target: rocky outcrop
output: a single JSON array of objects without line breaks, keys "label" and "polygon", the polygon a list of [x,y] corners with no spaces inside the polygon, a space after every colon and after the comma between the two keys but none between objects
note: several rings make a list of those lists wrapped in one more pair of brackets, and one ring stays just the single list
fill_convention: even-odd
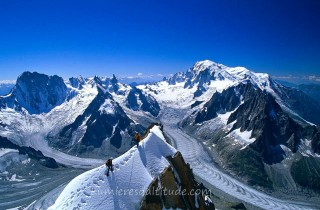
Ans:
[{"label": "rocky outcrop", "polygon": [[204,198],[205,194],[199,192],[205,192],[198,186],[200,186],[195,180],[193,173],[188,164],[186,164],[180,152],[178,152],[172,157],[167,157],[168,161],[170,162],[170,166],[156,179],[152,183],[149,188],[141,204],[141,209],[158,209],[160,210],[164,208],[168,209],[172,208],[173,209],[202,209],[200,210],[209,209],[215,209],[215,208],[213,203],[205,203]]},{"label": "rocky outcrop", "polygon": [[227,89],[220,93],[218,92],[214,93],[211,99],[203,106],[202,110],[198,112],[196,117],[194,123],[201,123],[205,121],[207,121],[216,117],[219,113],[222,114],[233,110],[238,106],[239,106],[241,98],[241,93],[245,90],[245,86],[246,85],[242,84],[238,86],[240,87],[232,87]]},{"label": "rocky outcrop", "polygon": [[140,110],[147,112],[148,112],[155,117],[157,117],[160,111],[160,107],[158,103],[155,98],[148,94],[144,93],[139,89],[135,87],[133,87],[130,91],[127,98],[126,102],[126,106],[131,109],[135,111]]},{"label": "rocky outcrop", "polygon": [[157,209],[161,210],[163,209],[163,205],[159,190],[159,180],[157,179],[155,179],[150,185],[147,192],[144,197],[141,203],[140,209],[143,210],[157,210]]},{"label": "rocky outcrop", "polygon": [[185,200],[187,201],[187,205],[189,209],[205,209],[205,204],[203,195],[199,195],[193,194],[198,187],[198,185],[195,179],[189,164],[186,163],[183,158],[180,152],[177,152],[175,156],[173,158],[169,157],[168,158],[168,159],[175,170],[176,171],[180,181],[180,184],[181,188],[187,192],[186,195]]},{"label": "rocky outcrop", "polygon": [[186,208],[183,202],[182,198],[178,193],[174,193],[179,191],[175,178],[175,176],[172,168],[168,167],[160,176],[160,179],[162,192],[161,196],[163,201],[164,207],[167,209],[171,209],[169,208],[175,209],[179,208],[180,209],[184,209]]},{"label": "rocky outcrop", "polygon": [[119,91],[119,87],[118,80],[113,73],[113,76],[111,80],[110,81],[111,87],[113,88],[110,90],[117,93]]}]

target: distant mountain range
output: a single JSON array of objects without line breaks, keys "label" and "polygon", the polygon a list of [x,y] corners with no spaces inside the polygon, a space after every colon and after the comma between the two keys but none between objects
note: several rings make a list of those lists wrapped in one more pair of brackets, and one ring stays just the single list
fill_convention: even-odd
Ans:
[{"label": "distant mountain range", "polygon": [[316,101],[320,102],[320,84],[294,84],[289,82],[283,81],[278,81],[277,79],[277,82],[285,86],[295,88],[302,91],[309,96],[315,100],[318,100]]},{"label": "distant mountain range", "polygon": [[289,192],[293,194],[307,190],[319,194],[320,164],[320,115],[319,90],[317,86],[303,85],[295,87],[287,87],[274,80],[267,74],[254,72],[242,67],[229,67],[206,60],[198,62],[185,72],[179,72],[158,82],[136,85],[130,85],[120,82],[114,74],[111,78],[97,76],[92,78],[73,77],[66,81],[56,75],[50,76],[34,72],[24,72],[17,79],[9,94],[0,97],[0,136],[20,147],[29,147],[43,152],[44,156],[56,159],[57,164],[65,164],[63,158],[54,158],[57,151],[84,158],[100,158],[117,157],[127,151],[136,144],[134,138],[135,132],[143,134],[146,128],[154,122],[160,122],[168,128],[178,126],[180,130],[197,139],[205,147],[212,159],[229,173],[251,186],[274,192]]},{"label": "distant mountain range", "polygon": [[[213,156],[220,165],[231,173],[246,180],[250,185],[262,186],[271,189],[283,189],[293,191],[297,190],[301,185],[317,190],[320,186],[313,180],[320,178],[317,174],[320,170],[319,163],[319,126],[320,107],[318,102],[299,89],[286,87],[276,82],[266,74],[255,73],[242,67],[231,68],[209,61],[203,61],[197,63],[191,68],[185,72],[180,72],[161,82],[151,85],[137,86],[154,97],[164,109],[169,107],[178,110],[185,110],[183,116],[180,116],[179,125],[184,131],[197,138],[203,140],[203,144],[211,151]],[[299,167],[306,168],[317,173],[307,173],[302,177]]]}]

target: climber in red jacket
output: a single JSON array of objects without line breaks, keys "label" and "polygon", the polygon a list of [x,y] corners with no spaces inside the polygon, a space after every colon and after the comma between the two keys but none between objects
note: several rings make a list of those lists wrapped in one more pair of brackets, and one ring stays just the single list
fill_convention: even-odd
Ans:
[{"label": "climber in red jacket", "polygon": [[139,133],[137,132],[136,132],[134,137],[137,143],[137,146],[141,140],[141,137]]}]

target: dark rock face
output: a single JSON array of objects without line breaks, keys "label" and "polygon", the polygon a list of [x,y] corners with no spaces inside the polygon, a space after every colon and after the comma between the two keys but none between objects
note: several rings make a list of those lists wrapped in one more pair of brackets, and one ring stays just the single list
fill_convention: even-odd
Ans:
[{"label": "dark rock face", "polygon": [[[179,124],[190,133],[206,141],[208,145],[215,144],[215,151],[219,154],[219,158],[221,165],[247,182],[251,185],[262,186],[267,189],[273,189],[273,177],[269,177],[265,168],[266,164],[270,165],[276,163],[281,163],[286,156],[286,152],[282,145],[286,146],[292,152],[295,157],[299,157],[298,149],[304,139],[311,140],[311,147],[314,152],[319,154],[320,144],[320,137],[319,128],[305,124],[301,124],[297,122],[286,112],[282,108],[271,94],[256,87],[250,83],[243,83],[225,90],[221,93],[215,93],[209,101],[204,105],[202,109],[192,114]],[[231,145],[235,142],[227,135],[238,129],[242,132],[247,131],[251,131],[251,138],[255,138],[255,141],[246,147],[236,146]],[[232,111],[228,119],[227,124],[232,124],[227,133],[221,126],[215,123],[212,132],[207,129],[198,129],[203,127],[206,128],[206,121],[212,120],[212,124],[216,122],[215,119],[218,115]],[[318,174],[317,169],[311,166],[311,160],[307,160],[309,157],[305,160],[294,163],[297,167],[293,167],[292,172],[298,177],[303,178],[294,170],[299,169],[297,165],[303,165],[308,168],[312,168],[308,180],[311,181],[315,179],[313,173]],[[299,184],[304,187],[311,188],[310,186],[300,180]],[[300,178],[293,178],[297,180]]]},{"label": "dark rock face", "polygon": [[114,92],[118,92],[119,89],[118,82],[117,78],[115,76],[114,74],[110,82],[113,88]]},{"label": "dark rock face", "polygon": [[[108,92],[104,92],[100,89],[98,94],[96,97],[87,108],[84,113],[76,118],[75,122],[67,126],[62,130],[60,134],[60,138],[70,139],[75,131],[77,131],[82,124],[86,124],[87,128],[85,133],[81,140],[81,144],[87,146],[92,146],[96,148],[101,147],[102,143],[106,138],[110,138],[111,144],[117,148],[120,148],[122,140],[120,132],[128,128],[133,121],[127,116],[120,106],[120,105],[115,102],[112,97]],[[105,103],[107,111],[104,111],[100,109]]]},{"label": "dark rock face", "polygon": [[319,103],[320,103],[320,85],[312,84],[301,84],[303,85],[299,85],[297,88],[302,91],[309,96],[315,100]]},{"label": "dark rock face", "polygon": [[232,130],[240,128],[240,131],[252,130],[252,137],[256,138],[256,141],[249,146],[255,150],[262,154],[265,162],[269,164],[280,162],[284,157],[284,151],[281,149],[280,144],[287,145],[294,153],[297,149],[302,135],[302,127],[292,120],[281,108],[270,94],[257,89],[255,90],[251,88],[250,90],[245,92],[244,97],[244,101],[235,112],[231,114],[228,123],[234,122],[236,119],[236,122],[233,126]]},{"label": "dark rock face", "polygon": [[[130,91],[128,95],[127,100],[126,106],[131,109],[136,111],[140,109],[151,114],[156,117],[159,113],[160,111],[160,107],[157,101],[150,95],[148,95],[144,93],[139,89],[135,87],[133,87]],[[141,102],[141,104],[139,108],[138,100],[142,101]]]},{"label": "dark rock face", "polygon": [[5,103],[9,107],[19,109],[24,108],[31,114],[35,114],[46,113],[55,107],[63,103],[66,99],[68,94],[68,90],[62,78],[55,75],[53,76],[49,76],[41,74],[34,72],[25,72],[17,78],[17,82],[12,92],[11,96],[7,97],[0,98],[2,102],[2,107]]},{"label": "dark rock face", "polygon": [[80,90],[82,89],[85,82],[83,78],[81,77],[77,78],[75,77],[71,77],[73,78],[69,78],[70,85],[75,88]]},{"label": "dark rock face", "polygon": [[202,101],[196,101],[191,105],[191,109],[201,104],[202,103],[204,102]]},{"label": "dark rock face", "polygon": [[296,88],[292,88],[283,86],[271,80],[271,86],[274,91],[289,108],[294,111],[306,120],[315,124],[320,125],[320,118],[317,116],[320,116],[320,103],[309,96],[302,91]]},{"label": "dark rock face", "polygon": [[[167,157],[171,165],[156,179],[152,182],[148,189],[147,193],[141,203],[141,209],[163,209],[164,206],[167,209],[177,209],[175,208],[184,209],[199,209],[204,210],[206,209],[211,210],[215,208],[213,203],[205,203],[203,195],[198,193],[197,197],[194,192],[201,191],[205,191],[203,185],[199,185],[195,180],[193,173],[188,164],[186,164],[180,152],[178,152],[172,157]],[[158,184],[160,181],[161,185]]]},{"label": "dark rock face", "polygon": [[211,73],[209,69],[206,69],[200,72],[199,73],[195,78],[193,84],[198,83],[199,86],[203,86],[205,84],[210,84],[210,81],[215,79],[214,74],[214,72]]},{"label": "dark rock face", "polygon": [[204,105],[203,109],[199,112],[198,113],[195,119],[195,123],[201,123],[217,117],[217,114],[220,113],[220,114],[234,110],[240,103],[240,95],[239,91],[244,89],[244,85],[240,85],[239,87],[232,87],[225,90],[222,93],[216,92],[208,102]]},{"label": "dark rock face", "polygon": [[230,207],[233,209],[236,210],[246,210],[247,209],[244,205],[243,203],[238,203],[240,204],[236,204]]},{"label": "dark rock face", "polygon": [[137,93],[137,91],[133,89],[129,92],[127,99],[127,103],[126,106],[131,109],[135,111],[137,111],[139,109],[139,105],[138,102],[137,97],[139,97],[139,93]]},{"label": "dark rock face", "polygon": [[198,86],[196,91],[194,93],[194,98],[201,96],[206,90],[203,86]]},{"label": "dark rock face", "polygon": [[296,152],[298,148],[300,140],[303,136],[303,128],[286,114],[275,100],[271,94],[254,87],[250,82],[246,84],[241,84],[236,87],[231,87],[221,93],[215,93],[211,99],[205,104],[203,109],[196,114],[195,123],[200,123],[217,117],[217,113],[223,113],[235,110],[230,116],[227,123],[229,124],[235,122],[230,132],[240,128],[240,132],[252,130],[252,137],[256,138],[256,141],[249,146],[261,154],[265,163],[271,164],[280,162],[284,157],[284,152],[279,145],[282,144],[288,147],[294,152]]},{"label": "dark rock face", "polygon": [[201,194],[197,196],[198,200],[199,208],[196,207],[195,200],[195,195],[191,195],[193,194],[191,193],[194,189],[198,189],[198,185],[190,168],[190,165],[186,164],[180,152],[177,152],[173,158],[172,157],[168,157],[168,159],[171,164],[175,170],[178,174],[177,175],[179,178],[181,182],[180,181],[181,188],[187,192],[187,193],[184,199],[186,201],[188,209],[204,209],[208,208],[210,209],[214,209],[214,205],[209,206],[209,207],[205,205],[204,199]]},{"label": "dark rock face", "polygon": [[319,193],[320,193],[320,181],[319,183],[320,177],[320,162],[314,157],[307,157],[303,156],[298,160],[293,162],[291,169],[291,173],[293,178],[300,186],[304,186],[314,190],[315,191]]},{"label": "dark rock face", "polygon": [[312,140],[311,144],[312,148],[315,153],[320,154],[320,127],[315,128],[315,126],[312,133]]},{"label": "dark rock face", "polygon": [[156,210],[161,210],[163,209],[163,205],[159,192],[159,180],[157,179],[155,179],[150,185],[148,189],[148,192],[143,199],[140,208],[142,210],[151,210],[149,209]]},{"label": "dark rock face", "polygon": [[185,78],[185,76],[183,72],[179,72],[175,74],[167,80],[170,85],[175,85],[176,83],[183,82]]},{"label": "dark rock face", "polygon": [[51,168],[57,168],[59,167],[56,161],[52,158],[51,158],[44,156],[42,152],[34,149],[30,147],[20,146],[17,145],[13,143],[6,138],[0,136],[0,148],[2,148],[15,149],[19,151],[19,154],[29,155],[27,156],[29,157],[36,160],[40,162],[40,164],[46,167]]},{"label": "dark rock face", "polygon": [[177,192],[178,190],[177,184],[176,183],[175,176],[171,167],[168,167],[160,176],[160,180],[162,189],[164,189],[164,191],[162,194],[162,198],[164,205],[165,208],[168,209],[172,208],[173,209],[177,209],[177,208],[181,209],[185,209],[186,207],[183,203],[182,199],[179,195],[179,194],[172,193],[171,195],[167,192]]}]

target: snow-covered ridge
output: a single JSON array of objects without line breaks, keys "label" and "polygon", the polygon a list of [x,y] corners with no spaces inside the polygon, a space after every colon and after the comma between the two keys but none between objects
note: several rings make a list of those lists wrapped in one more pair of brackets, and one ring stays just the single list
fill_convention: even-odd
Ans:
[{"label": "snow-covered ridge", "polygon": [[80,175],[74,179],[67,185],[53,205],[48,209],[72,209],[76,208],[87,209],[134,209],[138,207],[146,191],[151,183],[163,170],[169,166],[169,163],[165,157],[174,155],[176,151],[173,147],[166,143],[162,132],[159,126],[154,126],[150,131],[146,138],[141,141],[138,146],[135,146],[121,156],[113,160],[114,170],[109,176],[105,175],[107,168],[103,165],[97,168],[91,170]]}]

